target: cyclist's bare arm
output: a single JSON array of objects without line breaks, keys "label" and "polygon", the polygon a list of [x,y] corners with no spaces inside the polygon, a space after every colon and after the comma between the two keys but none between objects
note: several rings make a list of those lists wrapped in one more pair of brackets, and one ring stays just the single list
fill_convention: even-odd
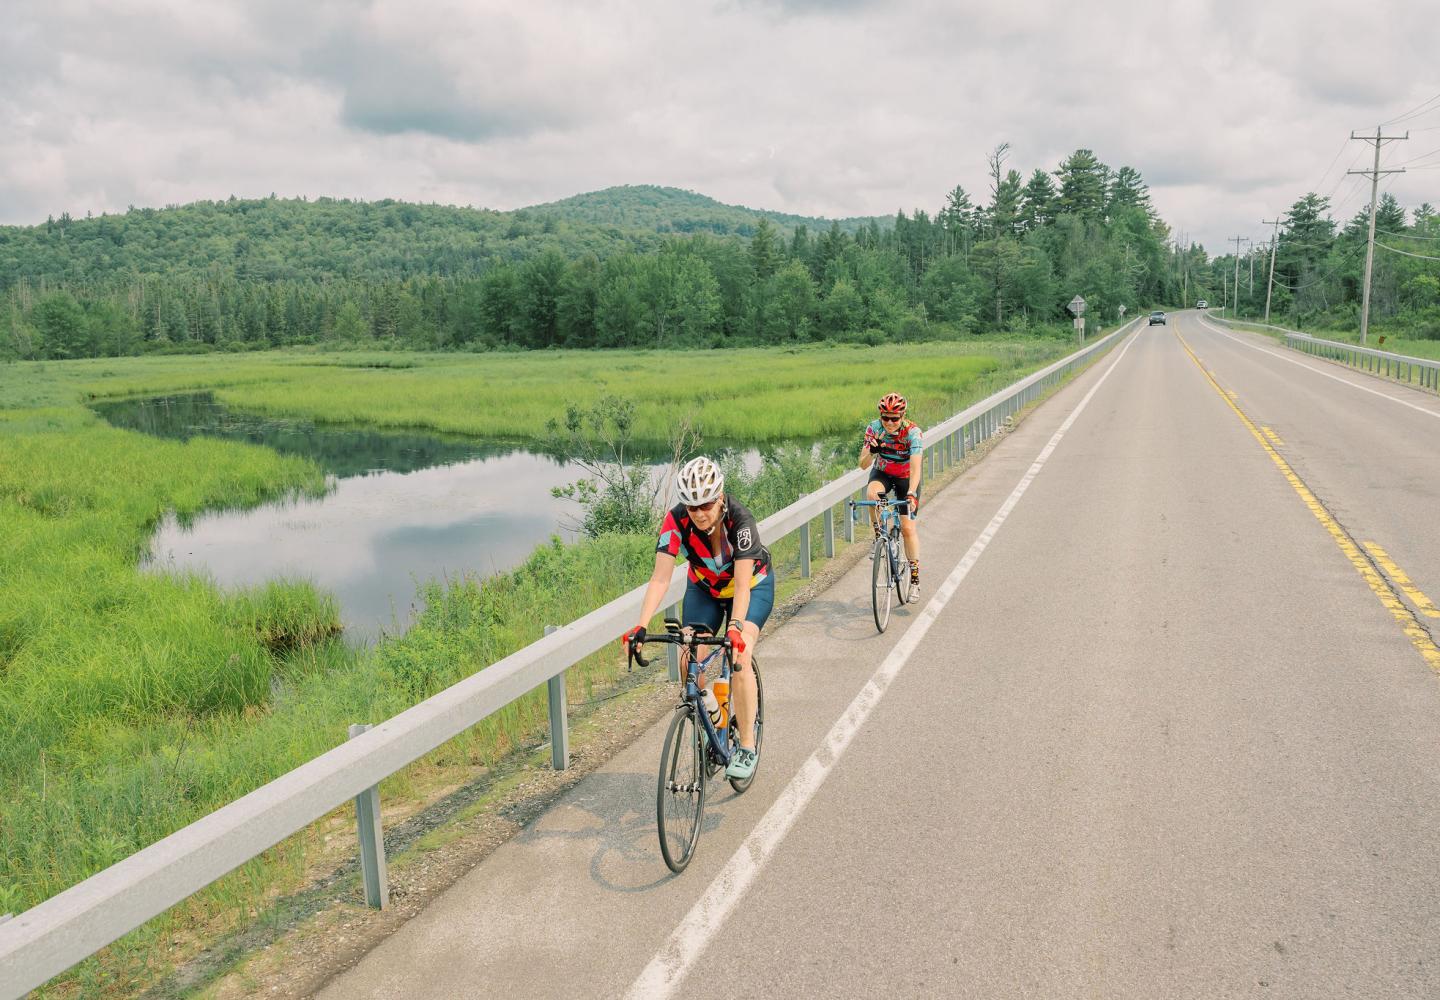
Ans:
[{"label": "cyclist's bare arm", "polygon": [[643,626],[647,625],[660,606],[674,570],[676,559],[666,552],[661,551],[656,553],[655,566],[647,586],[640,615],[637,624]]},{"label": "cyclist's bare arm", "polygon": [[755,559],[735,559],[734,564],[734,593],[731,610],[731,621],[738,625],[744,622],[751,596],[751,588]]},{"label": "cyclist's bare arm", "polygon": [[868,444],[863,444],[858,459],[858,467],[861,469],[866,469],[870,467],[873,462],[875,453],[871,450]]}]

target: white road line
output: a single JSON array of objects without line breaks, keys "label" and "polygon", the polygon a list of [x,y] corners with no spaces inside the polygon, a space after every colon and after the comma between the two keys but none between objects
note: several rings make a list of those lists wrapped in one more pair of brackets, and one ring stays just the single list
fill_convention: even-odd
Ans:
[{"label": "white road line", "polygon": [[1059,428],[999,510],[863,688],[717,876],[627,992],[628,1000],[669,997],[708,945],[827,777],[927,632],[1067,432],[1138,337],[1132,336],[1115,360]]},{"label": "white road line", "polygon": [[1203,318],[1198,318],[1201,325],[1242,345],[1303,368],[1316,374],[1333,380],[1357,390],[1377,396],[1440,420],[1440,411],[1428,409],[1340,377],[1332,373],[1321,370],[1292,357],[1266,349],[1237,337],[1227,331],[1215,326]]}]

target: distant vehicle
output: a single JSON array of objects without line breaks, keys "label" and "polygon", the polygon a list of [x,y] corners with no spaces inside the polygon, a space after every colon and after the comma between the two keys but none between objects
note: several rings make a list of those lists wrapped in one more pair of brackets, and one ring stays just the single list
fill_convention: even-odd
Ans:
[{"label": "distant vehicle", "polygon": [[1154,325],[1158,324],[1163,325],[1167,325],[1167,317],[1165,312],[1161,311],[1153,311],[1149,316],[1149,325]]},{"label": "distant vehicle", "polygon": [[1204,299],[1199,299],[1196,305],[1196,309],[1203,309],[1208,308],[1208,301]]}]

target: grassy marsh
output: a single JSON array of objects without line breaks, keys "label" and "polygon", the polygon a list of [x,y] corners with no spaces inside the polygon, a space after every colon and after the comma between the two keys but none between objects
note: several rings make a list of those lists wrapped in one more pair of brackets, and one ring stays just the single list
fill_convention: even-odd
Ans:
[{"label": "grassy marsh", "polygon": [[[591,352],[475,356],[275,353],[237,357],[160,357],[0,365],[0,643],[0,723],[11,736],[0,746],[0,913],[33,905],[344,741],[349,723],[387,718],[537,638],[542,624],[567,622],[644,581],[652,559],[652,536],[614,536],[570,546],[544,545],[519,570],[494,578],[427,582],[417,596],[424,610],[409,632],[356,652],[338,641],[334,601],[304,582],[282,581],[232,593],[198,577],[141,573],[137,565],[151,531],[169,510],[183,518],[210,507],[253,505],[292,491],[320,492],[324,479],[314,464],[251,445],[200,438],[180,443],[109,428],[83,406],[83,400],[208,388],[233,406],[324,421],[540,438],[547,419],[607,393],[628,394],[639,403],[637,434],[661,439],[676,416],[691,413],[710,443],[856,434],[883,390],[906,391],[922,423],[934,420],[1070,350],[1064,341],[1034,341],[677,353]],[[232,925],[303,870],[303,837],[254,861],[67,975],[67,987],[102,993],[158,962],[153,945],[183,927]],[[474,769],[537,737],[546,720],[541,689],[426,757],[421,767]],[[783,448],[745,488],[751,508],[767,514],[817,485],[827,470]],[[610,649],[572,668],[569,692],[578,703],[608,688],[624,666]],[[408,770],[385,783],[392,801],[415,793]],[[851,462],[855,448],[840,446],[828,460],[832,468]],[[793,538],[776,549],[781,565],[797,557]]]}]

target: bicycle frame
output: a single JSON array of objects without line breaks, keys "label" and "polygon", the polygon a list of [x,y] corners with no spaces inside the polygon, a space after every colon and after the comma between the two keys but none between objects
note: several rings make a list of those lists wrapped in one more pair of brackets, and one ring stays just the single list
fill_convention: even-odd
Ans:
[{"label": "bicycle frame", "polygon": [[[647,637],[645,642],[661,642],[688,648],[691,652],[686,676],[682,702],[691,706],[704,729],[710,749],[719,760],[721,766],[729,766],[731,755],[726,745],[725,735],[738,723],[731,699],[727,707],[729,716],[721,730],[716,729],[704,704],[697,678],[719,656],[721,664],[721,674],[717,679],[729,680],[732,674],[729,639],[696,632],[693,626],[682,626],[672,619],[666,619],[667,633]],[[631,647],[629,655],[644,667],[650,665],[637,648]],[[710,653],[702,658],[698,655],[700,646],[713,646]]]},{"label": "bicycle frame", "polygon": [[915,514],[909,511],[908,499],[884,499],[880,500],[848,500],[847,505],[850,511],[852,521],[858,520],[859,508],[864,507],[880,507],[880,521],[883,531],[888,534],[892,527],[898,530],[900,518],[899,507],[904,506],[911,520],[915,520]]},{"label": "bicycle frame", "polygon": [[[731,758],[725,739],[715,727],[705,706],[697,680],[699,674],[718,656],[721,660],[721,675],[715,679],[729,681],[731,676],[730,660],[723,647],[717,647],[701,661],[692,655],[687,673],[684,700],[692,705],[706,733],[710,748],[720,760],[721,766],[728,766]],[[727,733],[737,720],[730,697],[727,693],[727,717],[724,729]]]}]

